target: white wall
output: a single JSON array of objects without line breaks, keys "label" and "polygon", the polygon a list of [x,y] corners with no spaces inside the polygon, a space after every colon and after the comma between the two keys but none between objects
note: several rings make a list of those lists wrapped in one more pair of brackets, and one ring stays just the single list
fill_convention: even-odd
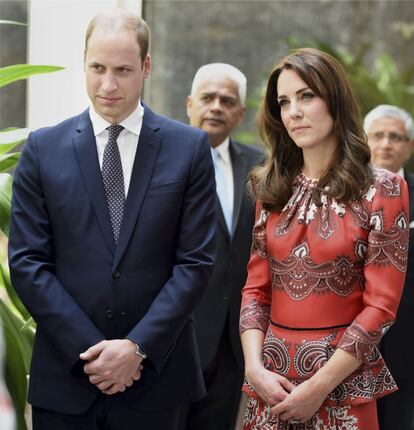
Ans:
[{"label": "white wall", "polygon": [[33,64],[57,65],[65,67],[65,70],[48,74],[31,77],[28,81],[27,120],[28,127],[32,129],[55,124],[84,110],[89,104],[84,83],[83,62],[84,37],[87,25],[91,18],[98,13],[118,7],[130,10],[141,15],[143,0],[29,0],[28,63]]}]

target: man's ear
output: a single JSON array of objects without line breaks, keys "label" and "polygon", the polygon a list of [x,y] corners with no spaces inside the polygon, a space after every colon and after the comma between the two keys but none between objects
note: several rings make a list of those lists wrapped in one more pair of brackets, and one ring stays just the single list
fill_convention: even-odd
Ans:
[{"label": "man's ear", "polygon": [[150,73],[151,69],[151,58],[149,54],[148,53],[144,61],[143,66],[144,75],[144,79],[147,79]]},{"label": "man's ear", "polygon": [[239,116],[237,124],[239,124],[244,117],[246,111],[246,107],[244,106],[240,109]]},{"label": "man's ear", "polygon": [[192,109],[192,99],[191,95],[188,95],[186,99],[186,110],[187,116],[190,120]]}]

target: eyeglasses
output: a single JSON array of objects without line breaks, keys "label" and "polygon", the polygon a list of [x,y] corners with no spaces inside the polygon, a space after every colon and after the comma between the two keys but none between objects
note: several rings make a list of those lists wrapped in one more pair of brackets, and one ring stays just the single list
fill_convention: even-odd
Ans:
[{"label": "eyeglasses", "polygon": [[368,139],[376,143],[382,141],[386,136],[389,141],[390,142],[394,144],[401,143],[407,141],[409,141],[409,137],[395,132],[385,133],[381,131],[376,132],[368,134]]}]

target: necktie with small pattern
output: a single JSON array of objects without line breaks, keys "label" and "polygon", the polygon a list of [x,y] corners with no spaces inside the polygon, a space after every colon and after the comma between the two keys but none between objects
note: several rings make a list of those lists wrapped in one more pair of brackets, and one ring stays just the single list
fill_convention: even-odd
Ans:
[{"label": "necktie with small pattern", "polygon": [[107,128],[109,132],[109,139],[104,151],[102,165],[102,174],[106,199],[108,207],[115,243],[117,243],[122,222],[125,200],[125,191],[122,165],[117,140],[124,127],[117,125],[112,125]]}]

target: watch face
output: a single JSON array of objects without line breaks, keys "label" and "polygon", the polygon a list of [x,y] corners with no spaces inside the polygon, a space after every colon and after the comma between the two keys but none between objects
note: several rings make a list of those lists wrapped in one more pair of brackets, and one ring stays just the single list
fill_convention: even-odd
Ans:
[{"label": "watch face", "polygon": [[136,355],[137,355],[143,358],[143,359],[147,358],[147,356],[143,350],[142,350],[138,344],[136,344]]}]

